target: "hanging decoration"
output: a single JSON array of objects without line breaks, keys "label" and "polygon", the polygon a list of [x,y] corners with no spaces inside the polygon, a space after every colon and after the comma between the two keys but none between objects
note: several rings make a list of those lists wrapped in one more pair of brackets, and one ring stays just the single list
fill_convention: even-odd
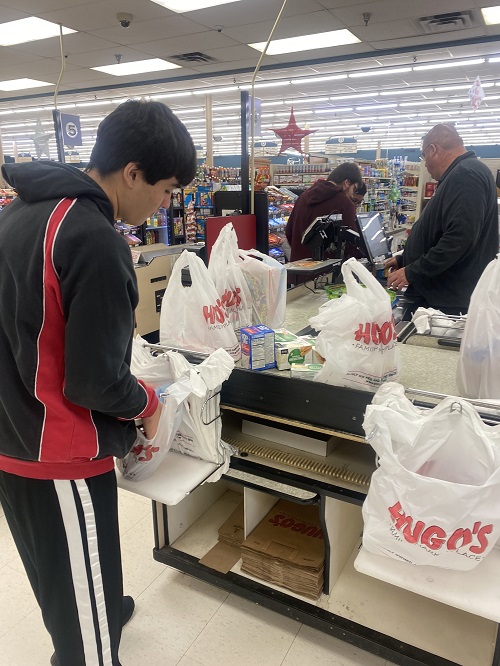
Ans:
[{"label": "hanging decoration", "polygon": [[281,138],[282,143],[278,155],[289,149],[294,149],[299,153],[303,154],[301,143],[303,138],[313,133],[318,130],[310,130],[300,129],[297,125],[295,120],[293,107],[292,106],[290,117],[288,124],[285,128],[277,129],[271,129],[277,136]]},{"label": "hanging decoration", "polygon": [[50,154],[48,144],[50,140],[53,136],[53,134],[46,134],[43,129],[40,118],[38,117],[37,122],[35,129],[35,133],[32,139],[35,145],[36,154],[38,159],[40,159],[44,153],[50,160]]},{"label": "hanging decoration", "polygon": [[480,78],[478,75],[472,86],[467,93],[469,97],[471,105],[474,110],[477,110],[485,96],[484,90],[481,84]]}]

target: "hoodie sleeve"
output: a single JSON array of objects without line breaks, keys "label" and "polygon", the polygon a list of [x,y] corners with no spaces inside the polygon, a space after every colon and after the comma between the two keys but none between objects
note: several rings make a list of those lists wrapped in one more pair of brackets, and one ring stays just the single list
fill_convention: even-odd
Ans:
[{"label": "hoodie sleeve", "polygon": [[[138,301],[135,273],[129,249],[125,241],[116,232],[108,220],[93,210],[88,214],[83,205],[75,207],[62,227],[54,248],[54,265],[58,273],[63,310],[66,321],[65,334],[65,395],[72,403],[121,419],[132,419],[153,414],[158,402],[154,390],[139,382],[130,372],[131,343],[134,329],[134,311]],[[83,234],[81,224],[70,225],[73,215],[89,215],[88,225]]]}]

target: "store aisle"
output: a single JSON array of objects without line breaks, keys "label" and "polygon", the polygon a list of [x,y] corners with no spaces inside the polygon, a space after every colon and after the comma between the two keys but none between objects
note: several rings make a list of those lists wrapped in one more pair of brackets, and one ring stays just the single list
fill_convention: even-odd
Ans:
[{"label": "store aisle", "polygon": [[[153,541],[150,501],[120,490],[120,516],[125,584],[125,591],[136,599],[136,612],[124,631],[120,653],[123,666],[218,666],[221,662],[243,666],[301,666],[306,663],[316,666],[390,666],[389,662],[364,652],[317,631],[154,561],[151,552]],[[52,647],[0,507],[0,666],[48,666]]]}]

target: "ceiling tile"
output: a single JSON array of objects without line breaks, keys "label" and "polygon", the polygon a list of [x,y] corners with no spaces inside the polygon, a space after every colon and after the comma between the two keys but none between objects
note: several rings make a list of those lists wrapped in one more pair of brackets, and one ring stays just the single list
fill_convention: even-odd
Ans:
[{"label": "ceiling tile", "polygon": [[[278,39],[306,34],[311,34],[345,28],[329,11],[318,11],[307,14],[307,18],[303,15],[294,16],[283,18],[278,26],[274,35],[274,39]],[[266,21],[228,29],[224,33],[242,43],[266,42],[273,26],[274,21]]]},{"label": "ceiling tile", "polygon": [[69,7],[84,4],[86,0],[2,0],[2,5],[4,6],[13,8],[23,12],[38,16],[41,11],[46,12],[59,9],[63,9]]},{"label": "ceiling tile", "polygon": [[343,3],[345,5],[331,10],[334,15],[348,26],[359,26],[364,25],[363,13],[367,12],[371,14],[369,21],[369,25],[382,23],[396,19],[407,19],[433,15],[438,12],[443,13],[470,9],[472,0],[456,0],[439,3],[439,8],[435,0],[419,0],[419,2],[397,2],[397,0],[380,0],[373,2],[367,2],[363,4]]},{"label": "ceiling tile", "polygon": [[[178,15],[170,17],[151,20],[133,22],[128,29],[121,28],[118,24],[91,31],[93,35],[122,44],[130,45],[138,43],[162,39],[166,40],[171,37],[175,37],[181,35],[189,35],[200,32],[205,31],[206,27],[183,17]],[[214,30],[214,34],[219,34]]]},{"label": "ceiling tile", "polygon": [[[191,18],[213,28],[218,24],[226,28],[254,24],[257,16],[260,22],[271,21],[273,25],[283,4],[282,0],[244,0],[239,2],[216,6],[212,8],[188,13]],[[320,2],[313,0],[288,0],[283,16],[282,21],[292,16],[299,15],[306,15],[323,9]]]},{"label": "ceiling tile", "polygon": [[227,47],[238,46],[238,42],[226,36],[215,31],[206,31],[200,33],[189,35],[173,37],[166,39],[138,43],[134,44],[134,48],[154,56],[168,58],[168,56],[199,51],[214,50]]},{"label": "ceiling tile", "polygon": [[[89,34],[83,33],[74,33],[63,36],[63,48],[65,54],[69,54],[94,51],[113,47],[112,43]],[[60,44],[58,38],[46,39],[19,45],[19,48],[38,57],[49,57],[53,58],[60,57]]]},{"label": "ceiling tile", "polygon": [[25,12],[19,11],[16,3],[13,7],[9,7],[4,4],[0,5],[0,23],[4,23],[25,18],[29,15]]},{"label": "ceiling tile", "polygon": [[[67,59],[71,64],[89,68],[104,65],[116,64],[117,60],[116,55],[122,55],[121,62],[127,62],[148,59],[148,54],[144,54],[139,50],[120,45],[114,45],[113,47],[101,50],[96,50],[87,52],[71,54]],[[120,77],[113,77],[116,81],[120,81]]]}]

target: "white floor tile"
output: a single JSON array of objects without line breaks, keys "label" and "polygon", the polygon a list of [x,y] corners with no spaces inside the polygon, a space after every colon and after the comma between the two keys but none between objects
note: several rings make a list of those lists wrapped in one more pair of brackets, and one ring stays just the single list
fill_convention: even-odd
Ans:
[{"label": "white floor tile", "polygon": [[40,611],[37,609],[31,613],[3,636],[0,639],[0,654],[2,659],[10,666],[48,666],[50,658],[53,652],[53,646],[49,635],[43,623]]},{"label": "white floor tile", "polygon": [[152,627],[148,627],[143,625],[138,629],[133,626],[131,621],[130,626],[125,627],[123,631],[120,647],[120,661],[123,666],[176,666],[183,655],[183,651],[177,651],[167,644],[160,642],[156,639],[157,630]]},{"label": "white floor tile", "polygon": [[[201,663],[189,657],[185,656],[178,662],[177,666],[202,666],[202,664],[199,664]],[[0,661],[0,666],[4,666],[1,663]]]},{"label": "white floor tile", "polygon": [[152,524],[152,517],[151,503],[146,504],[134,498],[138,497],[129,493],[125,494],[120,492],[118,497],[119,519],[120,532],[121,536],[127,533],[132,528],[140,522],[143,518],[148,517],[151,524]]},{"label": "white floor tile", "polygon": [[122,547],[122,564],[124,584],[124,593],[135,598],[139,597],[150,586],[153,581],[165,571],[165,565],[155,561],[152,555],[152,543],[148,544],[144,544],[144,552],[140,555],[135,548],[131,550]]},{"label": "white floor tile", "polygon": [[136,612],[130,623],[135,629],[146,634],[153,632],[157,641],[182,655],[192,644],[227,597],[227,593],[204,582],[167,568],[148,588],[145,592],[136,599]]},{"label": "white floor tile", "polygon": [[232,663],[241,666],[279,666],[283,661],[300,627],[299,623],[239,597],[231,595],[202,632],[185,655],[205,666],[217,666],[222,663]]},{"label": "white floor tile", "polygon": [[283,662],[283,666],[302,666],[306,663],[310,666],[386,666],[386,660],[354,647],[345,642],[307,626],[303,625],[300,630]]},{"label": "white floor tile", "polygon": [[20,572],[7,565],[0,569],[0,636],[4,635],[35,609],[38,608],[37,603],[26,574]]}]

